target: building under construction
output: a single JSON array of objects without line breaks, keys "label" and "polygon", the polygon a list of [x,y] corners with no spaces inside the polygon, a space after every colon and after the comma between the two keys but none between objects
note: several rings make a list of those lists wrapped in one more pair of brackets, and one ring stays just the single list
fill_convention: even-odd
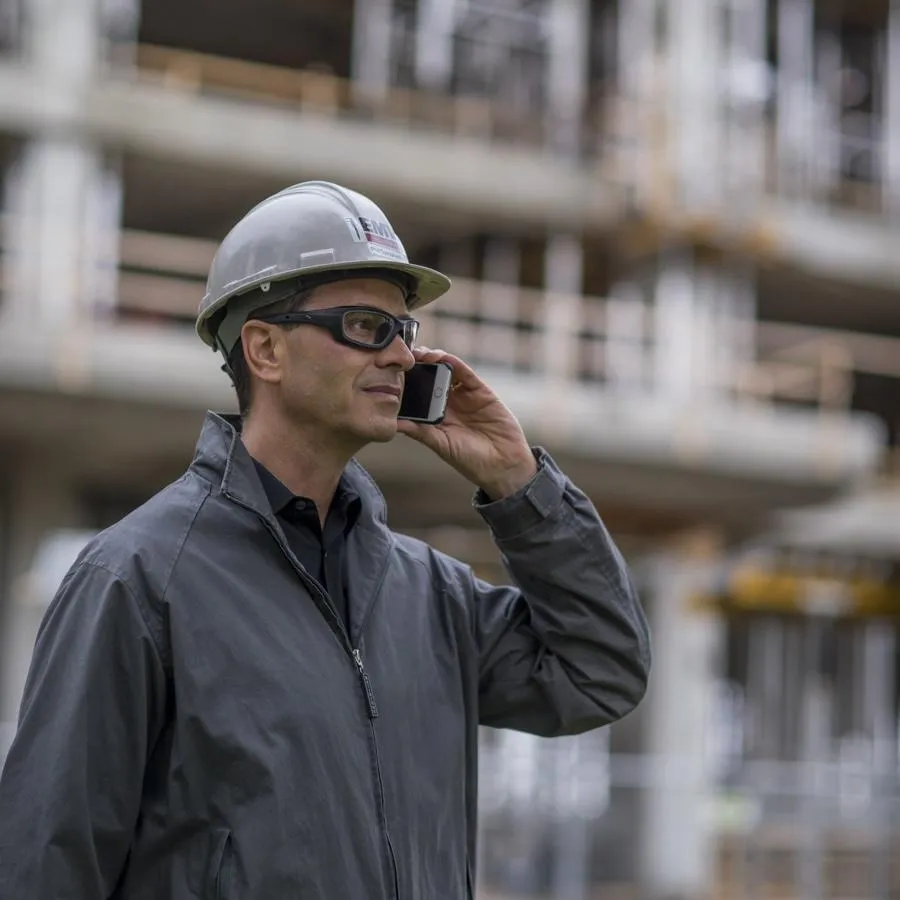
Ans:
[{"label": "building under construction", "polygon": [[[638,713],[606,732],[549,742],[514,733],[484,733],[479,898],[896,897],[900,891],[900,799],[897,619],[900,609],[900,484],[894,479],[900,407],[900,1],[874,0],[256,0],[254,4],[192,0],[4,0],[0,5],[0,161],[3,195],[0,367],[0,609],[3,643],[2,719],[13,721],[37,621],[81,542],[150,496],[186,468],[205,409],[233,409],[231,385],[191,328],[216,243],[252,204],[285,185],[311,178],[334,180],[370,194],[386,210],[412,258],[454,277],[451,295],[423,313],[422,341],[468,358],[595,503],[633,565],[655,629],[653,688]],[[363,455],[388,499],[392,525],[472,562],[488,578],[503,578],[487,533],[470,507],[471,488],[414,443],[400,439]]]}]

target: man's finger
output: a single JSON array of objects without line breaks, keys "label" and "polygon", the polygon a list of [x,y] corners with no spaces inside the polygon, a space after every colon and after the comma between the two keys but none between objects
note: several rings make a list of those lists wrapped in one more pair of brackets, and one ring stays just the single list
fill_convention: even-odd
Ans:
[{"label": "man's finger", "polygon": [[400,419],[397,424],[398,426],[398,432],[421,442],[423,428],[424,426],[420,423]]},{"label": "man's finger", "polygon": [[398,432],[421,444],[432,451],[437,451],[439,443],[437,439],[436,430],[438,426],[429,425],[403,420],[398,420]]},{"label": "man's finger", "polygon": [[472,368],[461,358],[442,350],[423,348],[416,348],[415,354],[418,362],[433,363],[445,362],[453,368],[453,383],[458,386],[465,387],[475,387],[482,384],[482,380]]}]

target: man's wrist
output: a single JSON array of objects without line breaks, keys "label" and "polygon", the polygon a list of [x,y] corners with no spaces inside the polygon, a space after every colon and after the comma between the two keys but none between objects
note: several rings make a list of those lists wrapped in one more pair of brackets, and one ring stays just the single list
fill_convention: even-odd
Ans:
[{"label": "man's wrist", "polygon": [[529,453],[528,458],[523,460],[521,464],[506,470],[495,478],[487,479],[479,486],[482,494],[492,502],[503,500],[517,493],[527,486],[534,478],[538,471],[538,464],[533,454]]}]

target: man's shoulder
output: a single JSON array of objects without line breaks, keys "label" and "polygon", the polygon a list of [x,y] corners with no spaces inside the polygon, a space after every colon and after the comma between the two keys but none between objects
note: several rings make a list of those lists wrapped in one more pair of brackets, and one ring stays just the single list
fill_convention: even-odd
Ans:
[{"label": "man's shoulder", "polygon": [[210,492],[209,485],[189,471],[124,517],[98,534],[87,544],[79,559],[79,564],[100,567],[142,592],[163,593],[167,579],[187,539],[198,514]]},{"label": "man's shoulder", "polygon": [[449,589],[458,590],[468,585],[470,570],[468,564],[448,553],[438,549],[421,538],[394,531],[392,532],[395,550],[407,564],[418,564],[426,569],[435,588],[445,590]]}]

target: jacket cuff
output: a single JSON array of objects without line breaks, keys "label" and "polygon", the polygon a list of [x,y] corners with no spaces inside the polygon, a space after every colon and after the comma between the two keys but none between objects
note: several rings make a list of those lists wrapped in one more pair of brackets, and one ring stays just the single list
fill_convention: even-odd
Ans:
[{"label": "jacket cuff", "polygon": [[487,523],[498,540],[511,539],[523,534],[540,524],[558,508],[562,499],[567,480],[548,453],[541,447],[532,448],[539,470],[528,483],[512,495],[493,502],[479,489],[473,498],[473,506]]}]

